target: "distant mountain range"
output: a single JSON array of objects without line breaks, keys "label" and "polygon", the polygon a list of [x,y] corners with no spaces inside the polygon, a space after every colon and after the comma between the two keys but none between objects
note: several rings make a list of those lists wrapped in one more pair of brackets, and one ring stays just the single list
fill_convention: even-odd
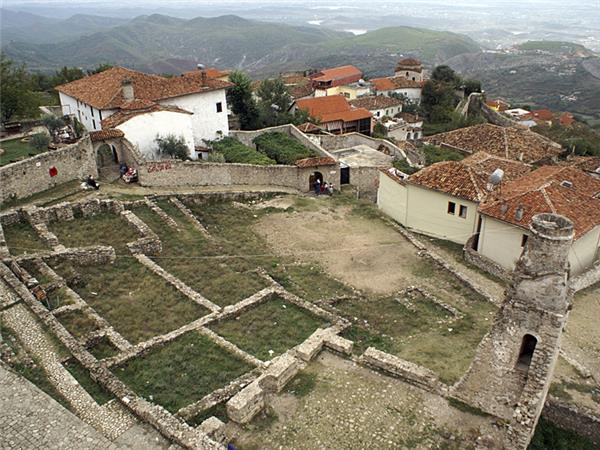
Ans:
[{"label": "distant mountain range", "polygon": [[531,41],[517,47],[514,51],[509,53],[481,52],[459,55],[449,59],[446,63],[464,75],[481,80],[489,97],[499,96],[516,103],[548,108],[559,111],[569,111],[580,115],[589,120],[594,127],[600,126],[600,57],[581,45],[566,42],[550,41]]},{"label": "distant mountain range", "polygon": [[[250,20],[231,15],[212,18],[196,18],[188,20],[161,15],[140,16],[126,23],[119,19],[93,16],[78,16],[62,21],[47,19],[24,13],[12,13],[2,25],[3,51],[14,60],[26,63],[31,70],[51,70],[65,65],[87,67],[106,62],[152,72],[178,72],[191,69],[198,63],[225,68],[240,68],[257,75],[266,75],[281,71],[353,63],[359,64],[369,75],[389,74],[398,58],[405,53],[420,57],[429,64],[434,64],[459,54],[478,51],[480,46],[468,37],[458,34],[407,27],[388,27],[358,36],[321,27],[297,26]],[[81,28],[87,28],[89,32],[83,33]],[[70,38],[64,37],[67,32],[71,34]]]},{"label": "distant mountain range", "polygon": [[408,55],[420,58],[429,66],[446,63],[465,76],[480,79],[490,96],[501,96],[511,101],[578,113],[600,123],[600,58],[582,45],[556,41],[532,41],[521,44],[509,52],[488,51],[469,37],[456,33],[404,26],[385,27],[359,35],[318,26],[293,25],[244,19],[234,15],[206,18],[183,19],[156,14],[127,19],[87,15],[78,15],[65,19],[54,19],[27,13],[2,10],[1,34],[2,50],[14,61],[26,63],[30,70],[51,72],[65,65],[90,68],[106,62],[148,72],[175,74],[194,69],[198,63],[221,68],[246,70],[254,77],[264,77],[286,71],[354,64],[362,69],[367,77],[392,75],[397,59]]}]

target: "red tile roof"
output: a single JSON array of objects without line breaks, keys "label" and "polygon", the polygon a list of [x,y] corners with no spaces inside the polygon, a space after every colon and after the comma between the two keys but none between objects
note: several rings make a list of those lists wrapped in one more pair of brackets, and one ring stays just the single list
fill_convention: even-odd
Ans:
[{"label": "red tile roof", "polygon": [[413,58],[405,58],[398,61],[397,66],[421,66],[422,64],[420,60]]},{"label": "red tile roof", "polygon": [[551,212],[563,215],[572,220],[574,224],[576,240],[600,224],[600,198],[597,197],[600,192],[600,181],[580,170],[567,166],[545,166],[541,168],[507,184],[496,194],[500,196],[490,200],[480,206],[481,213],[494,218],[523,228],[528,229],[533,216],[537,214]]},{"label": "red tile roof", "polygon": [[337,161],[333,158],[329,157],[316,157],[312,158],[307,158],[295,161],[295,164],[297,167],[304,168],[322,166],[327,166],[336,165]]},{"label": "red tile roof", "polygon": [[105,129],[98,131],[93,131],[89,133],[91,141],[94,142],[102,141],[110,139],[114,139],[124,137],[123,131],[116,129]]},{"label": "red tile roof", "polygon": [[376,91],[386,91],[399,89],[414,88],[422,88],[424,83],[420,81],[415,81],[407,79],[403,77],[386,77],[384,78],[376,78],[370,80]]},{"label": "red tile roof", "polygon": [[541,109],[539,110],[532,110],[531,113],[532,113],[534,118],[537,119],[547,121],[551,121],[553,118],[553,112],[547,109]]},{"label": "red tile roof", "polygon": [[148,113],[166,111],[180,113],[192,115],[193,113],[174,106],[169,106],[163,105],[153,104],[148,107],[137,109],[122,109],[102,121],[102,127],[108,129],[114,128],[136,116]]},{"label": "red tile roof", "polygon": [[529,163],[533,163],[557,157],[563,151],[560,145],[536,133],[524,128],[508,127],[501,127],[490,124],[481,124],[431,136],[424,139],[426,142],[437,145],[445,145],[474,153],[482,151],[506,158]]},{"label": "red tile roof", "polygon": [[120,67],[114,67],[105,71],[56,87],[58,91],[77,99],[101,110],[120,108],[125,102],[122,93],[122,82],[129,79],[133,85],[134,95],[136,99],[148,100],[152,101],[186,95],[229,88],[232,84],[228,82],[209,78],[202,80],[198,71],[198,76],[182,76],[167,78],[135,71]]},{"label": "red tile roof", "polygon": [[351,100],[348,102],[353,106],[359,108],[364,108],[371,111],[375,110],[382,109],[399,106],[403,104],[402,100],[390,97],[381,95],[377,96],[366,96]]},{"label": "red tile roof", "polygon": [[322,123],[326,123],[336,121],[342,121],[347,122],[370,118],[373,116],[369,111],[363,108],[352,108],[344,96],[337,95],[296,100],[295,104],[299,109],[308,111],[309,115]]},{"label": "red tile roof", "polygon": [[448,161],[437,163],[425,168],[414,174],[408,179],[409,183],[434,190],[446,193],[453,196],[476,202],[481,202],[489,195],[488,184],[489,176],[497,169],[501,169],[505,172],[504,181],[515,179],[531,171],[531,166],[519,162],[497,157],[482,152],[460,161]]},{"label": "red tile roof", "polygon": [[324,81],[332,81],[344,79],[349,78],[356,78],[355,82],[362,78],[363,74],[361,70],[352,65],[347,65],[345,66],[336,67],[334,68],[324,69],[310,76],[312,80],[321,82]]},{"label": "red tile roof", "polygon": [[586,157],[582,156],[579,157],[575,157],[566,162],[571,165],[581,170],[599,175],[600,175],[600,156],[590,156]]},{"label": "red tile roof", "polygon": [[572,125],[575,121],[574,117],[571,113],[567,112],[565,112],[560,115],[559,121],[562,126],[568,126]]},{"label": "red tile roof", "polygon": [[302,124],[297,126],[297,128],[304,133],[319,132],[322,130],[318,126],[310,122],[306,122]]},{"label": "red tile roof", "polygon": [[[221,78],[229,76],[231,72],[230,70],[222,70],[214,68],[205,68],[204,71],[207,77],[215,79]],[[201,76],[201,70],[195,70],[182,73],[185,76]]]}]

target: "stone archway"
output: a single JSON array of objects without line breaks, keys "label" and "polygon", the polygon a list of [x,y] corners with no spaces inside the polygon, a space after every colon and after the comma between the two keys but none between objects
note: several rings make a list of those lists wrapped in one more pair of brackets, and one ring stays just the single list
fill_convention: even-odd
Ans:
[{"label": "stone archway", "polygon": [[115,145],[104,142],[96,148],[96,158],[98,173],[101,178],[112,180],[119,178],[119,157]]}]

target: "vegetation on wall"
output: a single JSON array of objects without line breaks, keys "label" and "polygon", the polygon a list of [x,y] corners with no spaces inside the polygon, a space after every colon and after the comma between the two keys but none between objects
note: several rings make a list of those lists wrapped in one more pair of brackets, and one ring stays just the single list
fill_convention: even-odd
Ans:
[{"label": "vegetation on wall", "polygon": [[584,156],[600,156],[600,133],[583,123],[576,122],[571,126],[567,127],[555,122],[551,126],[545,125],[539,125],[532,128],[532,130],[560,144],[565,148],[570,150],[577,155]]},{"label": "vegetation on wall", "polygon": [[214,151],[222,154],[226,162],[231,163],[240,163],[262,165],[269,165],[276,164],[276,161],[261,153],[245,145],[233,138],[229,137],[226,137],[218,141],[210,142]]},{"label": "vegetation on wall", "polygon": [[295,139],[281,132],[263,133],[252,141],[256,146],[258,151],[264,154],[275,161],[279,164],[285,164],[289,165],[293,164],[300,159],[317,156],[316,152],[306,147]]},{"label": "vegetation on wall", "polygon": [[432,164],[444,161],[458,161],[462,160],[466,156],[458,151],[433,145],[425,145],[422,149],[425,155],[426,161],[426,166],[432,165]]},{"label": "vegetation on wall", "polygon": [[258,128],[259,112],[257,103],[252,93],[252,81],[248,75],[240,71],[233,71],[229,77],[229,81],[235,85],[227,91],[227,100],[232,112],[239,117],[240,123],[242,129],[253,129]]}]

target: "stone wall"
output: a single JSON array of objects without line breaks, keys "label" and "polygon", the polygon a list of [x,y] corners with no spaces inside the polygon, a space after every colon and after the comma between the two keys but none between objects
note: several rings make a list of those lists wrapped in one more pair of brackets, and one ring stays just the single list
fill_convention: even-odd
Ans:
[{"label": "stone wall", "polygon": [[289,188],[306,192],[310,190],[309,177],[314,171],[319,171],[328,179],[339,180],[339,166],[320,166],[308,168],[300,168],[295,166],[277,165],[261,166],[246,164],[218,163],[204,163],[200,162],[167,160],[169,161],[151,161],[141,165],[138,170],[140,183],[144,187],[183,186],[265,186]]},{"label": "stone wall", "polygon": [[317,152],[319,155],[332,157],[332,155],[321,146],[309,138],[296,127],[292,124],[288,124],[279,126],[250,131],[230,131],[230,136],[236,138],[245,145],[254,148],[256,148],[253,142],[255,138],[263,134],[273,132],[278,132],[286,134],[296,139],[304,146]]},{"label": "stone wall", "polygon": [[368,199],[376,203],[379,186],[379,178],[380,168],[376,167],[350,167],[350,184],[356,188],[358,197]]},{"label": "stone wall", "polygon": [[600,259],[594,263],[594,264],[590,269],[576,277],[571,280],[571,288],[576,292],[587,288],[593,285],[593,284],[600,283]]},{"label": "stone wall", "polygon": [[584,410],[579,409],[571,404],[565,403],[555,398],[549,398],[546,402],[542,412],[542,416],[557,426],[574,432],[578,434],[586,437],[600,446],[600,419]]},{"label": "stone wall", "polygon": [[474,250],[472,244],[475,236],[472,236],[466,243],[463,248],[463,258],[469,263],[499,278],[504,281],[509,282],[511,281],[511,275],[502,267],[492,260]]},{"label": "stone wall", "polygon": [[424,164],[424,160],[422,155],[418,151],[409,149],[404,150],[386,140],[369,137],[359,133],[349,133],[341,135],[322,135],[318,136],[322,146],[326,151],[331,151],[349,148],[359,145],[365,145],[376,150],[382,151],[387,154],[403,159],[407,160],[411,166],[415,166]]},{"label": "stone wall", "polygon": [[[89,174],[97,176],[96,157],[89,136],[86,136],[77,142],[57,150],[50,151],[30,158],[0,167],[0,203],[12,199],[24,198],[66,182],[78,179],[82,179]],[[54,176],[50,176],[50,169],[55,167],[58,173]]]}]

